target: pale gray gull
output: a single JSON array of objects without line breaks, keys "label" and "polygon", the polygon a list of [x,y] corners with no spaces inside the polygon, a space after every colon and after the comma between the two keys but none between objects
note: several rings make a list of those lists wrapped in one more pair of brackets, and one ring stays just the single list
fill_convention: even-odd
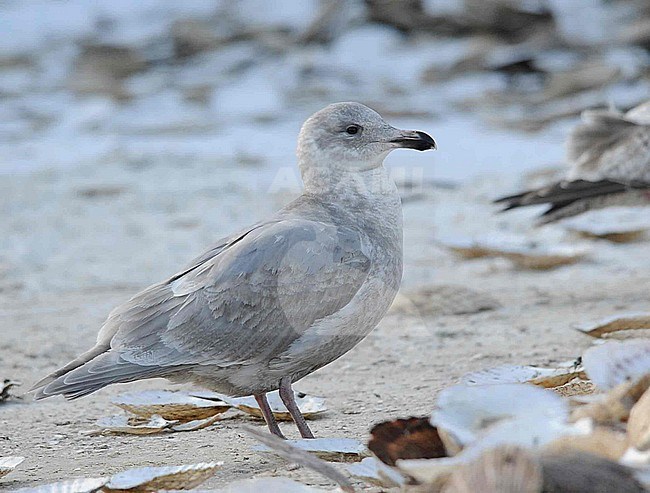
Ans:
[{"label": "pale gray gull", "polygon": [[567,155],[571,166],[563,180],[544,187],[501,198],[495,201],[505,205],[504,211],[525,206],[544,204],[551,205],[538,220],[541,225],[591,210],[612,206],[639,206],[650,205],[650,101],[623,113],[613,110],[590,110],[582,113],[583,122],[575,127],[567,139]]},{"label": "pale gray gull", "polygon": [[302,195],[266,220],[219,241],[177,274],[140,292],[110,313],[97,337],[95,346],[35,385],[37,399],[59,394],[71,399],[90,394],[110,384],[163,376],[174,382],[189,382],[232,396],[254,395],[273,434],[283,436],[266,400],[266,393],[279,389],[280,396],[304,438],[314,437],[295,402],[291,384],[342,356],[362,340],[382,319],[400,288],[403,261],[401,201],[396,187],[382,163],[393,149],[406,148],[423,151],[437,148],[433,139],[423,132],[399,130],[386,123],[378,113],[359,103],[335,103],[312,115],[303,125],[298,140],[297,155],[304,186]]}]

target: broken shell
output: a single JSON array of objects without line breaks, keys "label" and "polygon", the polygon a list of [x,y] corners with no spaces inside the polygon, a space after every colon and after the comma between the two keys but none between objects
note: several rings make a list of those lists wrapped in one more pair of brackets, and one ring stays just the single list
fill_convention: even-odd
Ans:
[{"label": "broken shell", "polygon": [[97,478],[78,478],[35,487],[21,488],[13,492],[15,493],[93,493],[102,491],[102,486],[106,484],[109,479],[108,477],[101,477]]},{"label": "broken shell", "polygon": [[603,344],[589,348],[583,355],[582,360],[585,372],[598,388],[604,390],[610,389],[624,382],[634,381],[643,376],[650,373],[650,339],[634,339],[625,341],[608,341]]},{"label": "broken shell", "polygon": [[158,433],[169,428],[179,422],[166,420],[160,416],[156,415],[151,416],[148,420],[143,420],[138,418],[130,417],[126,415],[116,415],[108,417],[100,418],[95,424],[101,429],[100,433],[129,434],[144,435]]},{"label": "broken shell", "polygon": [[638,337],[650,337],[650,313],[630,313],[628,314],[617,314],[593,323],[579,325],[574,328],[579,331],[594,338],[611,338]]},{"label": "broken shell", "polygon": [[443,487],[443,493],[474,493],[479,491],[483,493],[537,493],[541,491],[543,483],[542,468],[538,460],[525,450],[514,447],[501,447],[487,451],[475,460],[467,464],[462,465],[453,471]]},{"label": "broken shell", "polygon": [[571,413],[571,420],[576,421],[582,418],[591,418],[595,423],[604,424],[616,424],[627,421],[633,406],[650,387],[650,373],[635,381],[623,383],[611,390],[600,399],[577,408]]},{"label": "broken shell", "polygon": [[8,474],[14,470],[17,466],[25,460],[25,457],[14,456],[12,457],[0,457],[0,478]]},{"label": "broken shell", "polygon": [[589,380],[583,380],[575,379],[562,386],[554,387],[552,390],[563,397],[576,397],[592,395],[596,390],[595,384]]},{"label": "broken shell", "polygon": [[0,384],[0,402],[7,400],[11,397],[10,390],[11,388],[22,385],[22,382],[16,381],[9,379],[4,379]]},{"label": "broken shell", "polygon": [[205,428],[211,425],[217,421],[222,417],[218,414],[204,419],[202,419],[184,422],[174,425],[169,428],[171,431],[178,432],[193,431]]},{"label": "broken shell", "polygon": [[627,431],[631,445],[640,451],[650,451],[650,390],[646,390],[636,403],[632,408],[629,415],[627,427]]},{"label": "broken shell", "polygon": [[[214,392],[194,392],[190,395],[204,399],[218,399],[250,415],[263,419],[263,415],[255,398],[251,396],[241,397],[230,397]],[[294,391],[295,400],[303,416],[307,419],[311,419],[325,412],[327,409],[324,398],[312,396],[299,392]],[[291,421],[292,417],[284,405],[277,390],[267,394],[268,403],[276,419],[283,421]]]},{"label": "broken shell", "polygon": [[502,385],[474,386],[457,385],[447,388],[440,392],[437,402],[437,408],[432,414],[431,423],[449,433],[462,445],[470,444],[489,428],[501,421],[524,417],[533,421],[537,419],[541,421],[553,420],[563,424],[568,416],[568,403],[553,392],[528,384],[504,384]]},{"label": "broken shell", "polygon": [[123,394],[112,400],[112,403],[127,411],[144,418],[149,418],[154,415],[158,415],[167,420],[189,421],[202,420],[227,411],[231,406],[223,401],[202,399],[184,392],[177,391],[151,390],[152,391],[131,392]]},{"label": "broken shell", "polygon": [[406,484],[407,479],[395,469],[387,466],[381,461],[374,457],[366,457],[360,462],[347,465],[346,468],[349,474],[368,483],[384,488],[400,487]]},{"label": "broken shell", "polygon": [[617,461],[623,456],[628,447],[626,434],[604,426],[598,426],[589,433],[584,435],[561,436],[547,445],[544,450],[550,454],[561,454],[581,452],[597,455],[610,460]]},{"label": "broken shell", "polygon": [[371,429],[371,438],[367,447],[384,463],[394,467],[396,461],[402,459],[413,459],[445,457],[449,455],[446,450],[437,429],[429,423],[429,419],[413,417],[406,419],[399,419],[378,424]]},{"label": "broken shell", "polygon": [[650,227],[646,218],[641,215],[636,214],[632,214],[624,208],[610,208],[592,212],[588,214],[571,218],[563,222],[563,226],[568,230],[582,237],[596,239],[603,239],[617,243],[621,243],[637,241],[644,237]]},{"label": "broken shell", "polygon": [[583,493],[642,493],[646,491],[634,476],[634,472],[629,468],[615,462],[591,454],[581,453],[574,453],[570,454],[543,454],[540,458],[544,480],[544,491]]},{"label": "broken shell", "polygon": [[102,489],[107,492],[121,492],[125,491],[136,492],[153,492],[162,490],[191,489],[213,476],[216,470],[222,466],[223,462],[210,462],[189,465],[166,467],[147,467],[132,469],[113,475]]},{"label": "broken shell", "polygon": [[507,365],[468,374],[462,378],[463,382],[469,385],[483,385],[513,383],[530,383],[541,387],[554,389],[565,385],[576,379],[583,380],[587,380],[586,374],[578,367],[558,368],[554,369],[529,366]]},{"label": "broken shell", "polygon": [[[299,450],[311,453],[324,460],[332,462],[355,462],[359,461],[364,457],[368,457],[370,454],[367,448],[360,442],[356,440],[348,438],[318,438],[312,439],[286,440],[286,443]],[[266,452],[273,452],[273,449],[265,445],[257,445],[254,450]]]},{"label": "broken shell", "polygon": [[442,245],[463,258],[471,259],[485,257],[503,257],[509,259],[520,268],[539,270],[545,270],[574,263],[584,258],[589,251],[586,247],[580,247],[564,245],[541,246],[524,239],[496,238],[478,239],[460,239],[442,240]]},{"label": "broken shell", "polygon": [[318,489],[299,483],[289,478],[277,477],[264,477],[266,478],[248,479],[233,482],[222,488],[211,490],[208,493],[258,493],[262,491],[265,493],[326,493],[326,490]]}]

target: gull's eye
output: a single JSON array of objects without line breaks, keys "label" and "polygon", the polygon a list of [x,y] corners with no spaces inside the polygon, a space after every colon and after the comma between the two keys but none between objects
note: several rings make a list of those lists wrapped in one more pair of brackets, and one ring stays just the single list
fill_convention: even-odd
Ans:
[{"label": "gull's eye", "polygon": [[361,127],[357,125],[349,125],[345,130],[346,133],[350,135],[354,135],[358,133],[360,131]]}]

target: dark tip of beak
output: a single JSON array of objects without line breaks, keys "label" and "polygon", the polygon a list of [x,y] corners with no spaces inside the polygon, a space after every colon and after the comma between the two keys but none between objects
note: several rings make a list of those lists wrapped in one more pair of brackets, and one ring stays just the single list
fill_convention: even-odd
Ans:
[{"label": "dark tip of beak", "polygon": [[419,131],[414,131],[391,141],[399,144],[401,147],[423,151],[431,149],[437,149],[437,145],[434,139],[426,133]]}]

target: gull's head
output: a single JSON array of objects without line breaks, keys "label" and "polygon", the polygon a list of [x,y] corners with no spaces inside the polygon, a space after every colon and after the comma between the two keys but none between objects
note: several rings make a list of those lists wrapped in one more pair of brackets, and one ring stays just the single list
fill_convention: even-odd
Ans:
[{"label": "gull's head", "polygon": [[303,125],[299,135],[297,153],[300,166],[303,174],[310,168],[346,171],[363,171],[380,167],[385,157],[394,149],[403,148],[415,149],[422,151],[436,148],[436,142],[424,132],[402,130],[392,127],[375,111],[362,104],[353,102],[343,102],[330,105],[312,115]]}]

